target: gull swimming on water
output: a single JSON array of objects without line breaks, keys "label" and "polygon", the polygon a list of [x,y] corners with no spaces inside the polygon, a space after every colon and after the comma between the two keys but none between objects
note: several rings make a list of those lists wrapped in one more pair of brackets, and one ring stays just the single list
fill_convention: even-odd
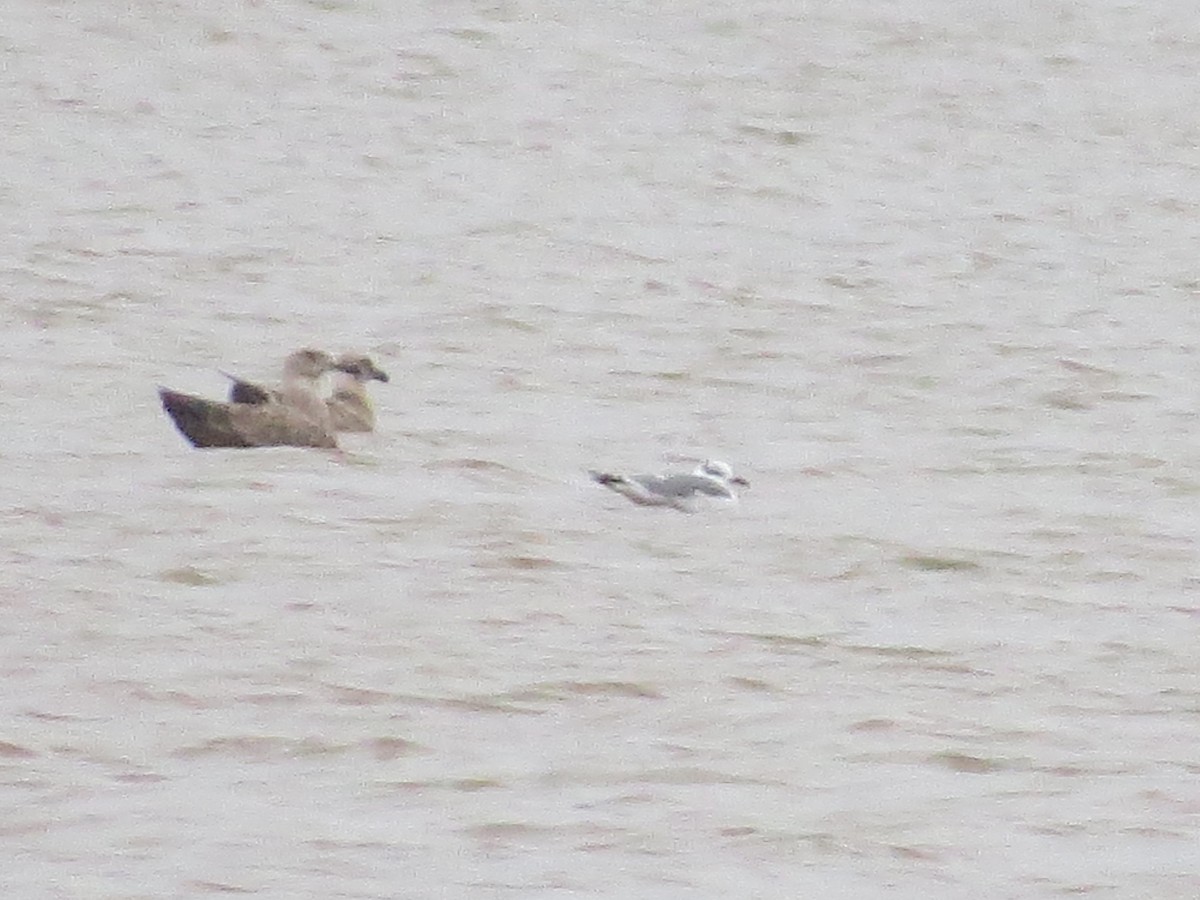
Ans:
[{"label": "gull swimming on water", "polygon": [[746,478],[735,476],[727,463],[716,460],[705,460],[691,474],[643,475],[628,476],[591,471],[590,475],[596,482],[621,494],[637,505],[648,506],[668,506],[684,512],[694,512],[697,500],[703,496],[728,501],[737,501],[737,495],[731,486],[749,487]]},{"label": "gull swimming on water", "polygon": [[333,392],[326,402],[334,432],[367,432],[375,430],[375,412],[366,388],[368,382],[374,379],[387,384],[389,377],[368,356],[346,353],[337,360],[339,370],[333,375]]},{"label": "gull swimming on water", "polygon": [[285,361],[282,381],[279,390],[268,390],[246,382],[235,382],[233,402],[223,403],[159,387],[159,393],[163,406],[179,430],[192,445],[199,448],[239,448],[272,446],[337,447],[329,412],[318,390],[322,375],[339,368],[340,364],[324,351],[304,349],[290,354]]}]

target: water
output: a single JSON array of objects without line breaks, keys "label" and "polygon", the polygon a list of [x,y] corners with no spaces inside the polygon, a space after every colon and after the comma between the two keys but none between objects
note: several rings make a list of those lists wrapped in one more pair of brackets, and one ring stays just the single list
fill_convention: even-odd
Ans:
[{"label": "water", "polygon": [[[1197,195],[1196,30],[1186,4],[678,3],[307,3],[14,3],[4,16],[3,381],[3,699],[0,750],[5,895],[24,898],[293,897],[1117,897],[1192,898],[1200,871],[1195,747],[1200,580],[1196,572]],[[288,349],[369,349],[394,378],[378,387],[379,433],[343,440],[344,451],[192,452],[157,408],[155,384],[217,395],[221,368],[265,379]],[[730,460],[754,485],[738,508],[702,516],[636,508],[587,481],[587,467],[644,470],[713,455]]]}]

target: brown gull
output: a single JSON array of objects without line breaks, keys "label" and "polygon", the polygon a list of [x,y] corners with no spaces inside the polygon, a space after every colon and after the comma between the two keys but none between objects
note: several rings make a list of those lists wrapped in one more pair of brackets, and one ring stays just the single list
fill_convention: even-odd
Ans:
[{"label": "brown gull", "polygon": [[366,388],[369,381],[374,380],[387,383],[390,379],[369,357],[346,353],[337,360],[338,370],[333,377],[333,392],[326,402],[334,432],[367,432],[375,430],[375,412]]},{"label": "brown gull", "polygon": [[318,389],[321,376],[338,368],[340,364],[324,351],[305,349],[292,353],[285,361],[281,386],[276,392],[249,385],[258,392],[227,404],[159,387],[161,402],[178,429],[193,446],[200,448],[234,448],[288,446],[336,448],[336,443],[328,410]]},{"label": "brown gull", "polygon": [[[386,383],[390,378],[370,357],[346,352],[336,362],[337,369],[334,373],[332,393],[325,400],[333,432],[366,432],[374,430],[375,420],[374,409],[366,389],[367,381],[376,380]],[[257,384],[223,372],[231,382],[229,400],[233,403],[259,404],[280,398],[279,390]]]}]

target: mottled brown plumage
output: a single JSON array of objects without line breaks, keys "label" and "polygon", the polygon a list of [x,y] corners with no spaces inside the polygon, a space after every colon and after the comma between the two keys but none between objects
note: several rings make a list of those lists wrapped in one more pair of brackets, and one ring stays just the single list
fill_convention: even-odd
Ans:
[{"label": "mottled brown plumage", "polygon": [[245,401],[223,403],[163,388],[159,392],[163,406],[179,430],[192,445],[199,448],[239,448],[272,446],[337,447],[328,410],[317,389],[319,378],[339,365],[328,354],[318,350],[304,349],[291,354],[285,361],[283,383],[278,391],[267,391],[252,385],[258,393],[245,394]]},{"label": "mottled brown plumage", "polygon": [[276,446],[336,448],[336,440],[327,423],[316,422],[284,404],[276,402],[260,404],[224,403],[161,388],[159,392],[163,405],[178,429],[192,445],[198,448],[242,448]]}]

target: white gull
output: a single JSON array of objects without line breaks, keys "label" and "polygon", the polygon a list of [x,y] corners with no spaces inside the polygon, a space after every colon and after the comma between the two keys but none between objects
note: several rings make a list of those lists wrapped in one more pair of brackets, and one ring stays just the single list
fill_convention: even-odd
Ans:
[{"label": "white gull", "polygon": [[635,504],[643,506],[666,506],[685,512],[695,512],[698,499],[707,498],[735,502],[738,498],[733,486],[749,487],[746,478],[734,475],[732,468],[727,463],[717,460],[705,460],[691,474],[643,474],[630,476],[593,471],[589,473],[596,482],[624,496]]}]

